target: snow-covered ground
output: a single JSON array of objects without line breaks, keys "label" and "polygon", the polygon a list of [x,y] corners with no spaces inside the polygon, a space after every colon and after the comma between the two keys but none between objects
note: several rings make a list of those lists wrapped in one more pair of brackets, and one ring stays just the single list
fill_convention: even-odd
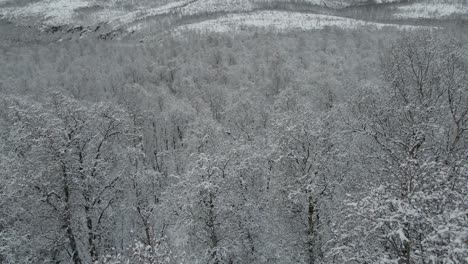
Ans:
[{"label": "snow-covered ground", "polygon": [[255,6],[251,0],[198,0],[189,5],[188,5],[180,10],[180,13],[184,15],[191,15],[205,13],[221,12],[226,11],[233,12],[244,11],[248,11],[252,10]]},{"label": "snow-covered ground", "polygon": [[162,15],[168,15],[179,7],[183,6],[189,2],[188,0],[183,0],[181,1],[176,1],[162,6],[150,8],[142,9],[138,9],[134,11],[127,12],[119,16],[115,16],[108,20],[111,24],[116,25],[126,25],[136,22],[134,21],[142,20],[146,18],[151,16]]},{"label": "snow-covered ground", "polygon": [[417,28],[416,26],[398,25],[368,22],[359,20],[327,15],[311,14],[300,13],[281,11],[258,11],[246,14],[231,14],[214,19],[182,26],[177,29],[177,32],[191,31],[210,32],[232,32],[241,31],[250,28],[260,28],[278,31],[284,31],[299,30],[303,31],[317,29],[321,29],[327,26],[332,26],[347,29],[352,29],[362,27],[373,27],[376,29],[380,29],[384,27],[395,27],[401,29],[413,29]]},{"label": "snow-covered ground", "polygon": [[398,3],[402,1],[400,0],[375,0],[375,3],[379,4],[394,3]]},{"label": "snow-covered ground", "polygon": [[[227,12],[248,11],[254,7],[251,0],[186,0],[174,1],[162,6],[135,6],[136,10],[122,10],[109,3],[105,5],[92,0],[42,0],[28,5],[17,7],[6,7],[0,8],[0,15],[8,19],[13,19],[20,22],[32,18],[37,18],[42,23],[49,25],[59,25],[76,24],[77,20],[80,22],[80,15],[86,17],[86,23],[91,24],[104,21],[114,23],[118,25],[127,24],[152,16],[176,13],[180,15],[194,15],[204,13],[211,13],[223,11]],[[79,9],[88,7],[88,8],[99,6],[99,9],[82,14]],[[8,0],[0,0],[1,3]]]},{"label": "snow-covered ground", "polygon": [[[303,2],[316,5],[325,5],[331,7],[342,7],[358,3],[364,0],[251,0],[176,0],[161,6],[155,6],[155,2],[119,1],[77,0],[40,0],[27,5],[14,7],[0,7],[0,16],[19,22],[35,19],[41,23],[48,25],[63,25],[78,24],[86,26],[101,22],[108,22],[112,25],[119,26],[132,23],[143,20],[151,16],[175,14],[182,16],[221,12],[245,12],[252,11],[258,4],[272,1],[289,2]],[[122,3],[128,4],[130,9],[122,9]],[[397,1],[399,0],[378,0],[382,2]],[[0,0],[0,4],[7,1],[15,1],[13,0]]]},{"label": "snow-covered ground", "polygon": [[[156,2],[146,1],[124,7],[130,0],[109,1],[93,0],[40,0],[24,6],[16,6],[6,5],[0,6],[0,16],[19,23],[24,21],[39,26],[43,24],[51,26],[73,25],[78,26],[90,26],[105,22],[112,29],[122,29],[128,32],[139,31],[151,25],[156,16],[173,15],[180,17],[212,13],[231,13],[220,17],[179,27],[176,31],[190,30],[223,32],[232,31],[240,31],[247,28],[269,28],[280,31],[291,30],[305,30],[318,29],[328,26],[334,26],[342,28],[373,27],[378,29],[387,26],[403,28],[413,28],[411,27],[367,22],[356,19],[324,15],[299,13],[282,11],[255,11],[259,3],[271,1],[296,2],[304,2],[312,4],[339,7],[361,3],[367,0],[179,0],[171,1],[166,4],[158,6]],[[395,8],[396,16],[400,18],[427,17],[443,17],[451,14],[468,13],[468,7],[448,4],[418,4],[404,5]],[[377,0],[378,3],[398,2],[400,0]],[[0,0],[2,2],[15,0]]]},{"label": "snow-covered ground", "polygon": [[172,14],[182,16],[187,16],[207,13],[226,12],[239,12],[244,11],[244,12],[252,10],[254,6],[250,0],[184,0],[180,1],[176,1],[162,6],[144,9],[139,9],[121,16],[117,16],[110,20],[113,25],[122,25],[136,23],[136,24],[129,28],[129,31],[136,29],[144,28],[144,23],[138,23],[138,21],[141,21],[149,17],[160,15],[167,15]]},{"label": "snow-covered ground", "polygon": [[394,16],[398,18],[406,19],[409,18],[418,18],[437,19],[441,19],[446,18],[453,15],[465,15],[468,19],[468,1],[467,4],[447,3],[416,3],[414,4],[401,6],[397,8],[397,12]]},{"label": "snow-covered ground", "polygon": [[[369,3],[369,0],[296,0],[291,2],[305,3],[320,6],[325,6],[335,8],[341,8],[358,5],[367,4]],[[373,3],[377,4],[394,3],[398,3],[402,1],[400,0],[373,0]],[[274,1],[279,1],[277,0],[254,0],[257,1],[263,2]],[[289,2],[286,0],[279,0],[283,2]]]},{"label": "snow-covered ground", "polygon": [[21,7],[8,7],[0,9],[0,14],[5,17],[9,19],[16,19],[20,20],[24,18],[36,17],[41,19],[45,24],[54,25],[68,24],[73,18],[74,12],[77,9],[89,6],[89,1],[83,0],[45,0],[43,1],[35,2],[25,6]]},{"label": "snow-covered ground", "polygon": [[[252,0],[184,0],[174,1],[162,6],[147,6],[141,5],[131,10],[123,10],[117,7],[110,2],[104,5],[92,0],[42,0],[28,5],[16,7],[0,7],[0,16],[19,22],[35,19],[40,23],[48,25],[69,25],[71,24],[90,25],[101,22],[108,22],[112,25],[117,26],[127,25],[147,18],[153,16],[175,14],[183,16],[207,13],[249,11],[254,8]],[[95,10],[82,11],[86,8],[92,9],[94,6]]]}]

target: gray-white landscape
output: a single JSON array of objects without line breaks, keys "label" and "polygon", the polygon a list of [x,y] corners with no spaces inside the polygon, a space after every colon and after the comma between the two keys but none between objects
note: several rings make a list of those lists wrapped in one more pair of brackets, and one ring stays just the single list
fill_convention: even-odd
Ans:
[{"label": "gray-white landscape", "polygon": [[468,0],[0,0],[0,264],[339,264],[468,264]]}]

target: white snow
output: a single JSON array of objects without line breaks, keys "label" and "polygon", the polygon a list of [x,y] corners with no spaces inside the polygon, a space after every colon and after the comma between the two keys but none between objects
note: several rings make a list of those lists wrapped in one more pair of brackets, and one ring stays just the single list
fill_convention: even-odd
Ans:
[{"label": "white snow", "polygon": [[181,6],[190,1],[187,0],[183,0],[185,1],[178,1],[167,4],[162,6],[151,8],[139,9],[135,11],[129,12],[121,16],[114,17],[114,22],[121,24],[129,24],[134,22],[137,20],[145,19],[147,17],[151,16],[168,14],[173,10],[176,8]]},{"label": "white snow", "polygon": [[345,29],[371,26],[380,29],[387,26],[396,27],[402,29],[413,29],[418,27],[412,26],[387,24],[367,22],[360,20],[346,18],[334,16],[314,14],[310,14],[282,11],[259,11],[246,14],[231,14],[218,18],[182,26],[177,31],[202,31],[220,32],[241,31],[250,28],[260,28],[276,30],[276,31],[305,30],[321,29],[327,26],[334,26]]},{"label": "white snow", "polygon": [[[149,4],[144,4],[140,5],[133,3],[134,10],[121,10],[114,0],[106,2],[98,2],[95,0],[41,0],[25,6],[17,7],[0,8],[0,15],[10,19],[23,20],[28,20],[29,18],[38,19],[46,24],[53,25],[58,25],[75,24],[78,22],[90,25],[99,22],[108,22],[116,27],[132,24],[152,16],[159,15],[177,14],[183,16],[194,15],[206,13],[227,12],[248,12],[253,10],[257,4],[267,0],[183,0],[173,1],[161,6],[154,7]],[[350,2],[334,0],[301,0],[301,1],[322,6],[325,2],[328,6],[344,6]],[[96,5],[100,5],[101,9],[88,12],[77,12],[77,9],[85,7],[92,7]],[[12,0],[0,0],[0,3],[7,1],[14,1]]]},{"label": "white snow", "polygon": [[[159,15],[176,14],[185,16],[206,13],[227,12],[250,11],[254,6],[250,0],[200,0],[196,1],[190,0],[183,0],[181,1],[177,1],[161,6],[152,8],[140,9],[115,18],[110,22],[114,25],[127,25],[149,17]],[[129,31],[136,29],[140,29],[146,27],[142,22],[129,28]]]},{"label": "white snow", "polygon": [[51,25],[62,25],[67,23],[72,20],[74,13],[76,9],[85,7],[89,6],[89,2],[85,0],[46,0],[37,2],[18,8],[17,7],[1,8],[0,14],[8,18],[36,17],[41,17],[45,19],[45,23]]},{"label": "white snow", "polygon": [[250,11],[254,6],[250,0],[200,0],[196,1],[190,0],[183,0],[169,3],[169,4],[151,8],[141,8],[109,19],[110,24],[114,26],[128,25],[136,23],[128,28],[127,31],[141,30],[146,27],[145,22],[138,23],[138,21],[142,21],[149,17],[159,15],[165,15],[174,14],[186,16],[191,15],[195,15],[204,13],[227,12]]},{"label": "white snow", "polygon": [[379,4],[390,3],[397,3],[402,1],[400,0],[375,0],[375,3]]},{"label": "white snow", "polygon": [[210,13],[224,11],[234,12],[241,11],[251,11],[254,7],[252,1],[248,0],[198,0],[188,5],[179,11],[184,15],[190,15],[204,13]]},{"label": "white snow", "polygon": [[452,15],[461,15],[465,14],[468,18],[468,5],[464,4],[459,4],[451,3],[453,4],[431,3],[416,3],[414,4],[401,6],[397,8],[397,12],[394,16],[401,19],[410,18],[432,18],[436,19],[445,18]]},{"label": "white snow", "polygon": [[400,228],[394,231],[396,232],[394,232],[397,236],[398,234],[399,239],[402,241],[409,241],[407,237],[406,237],[402,228]]},{"label": "white snow", "polygon": [[[118,9],[114,2],[96,2],[96,0],[42,0],[25,6],[17,7],[0,7],[0,15],[12,20],[23,21],[32,21],[36,23],[43,23],[49,25],[67,25],[71,24],[92,25],[101,22],[107,22],[112,28],[124,28],[128,31],[139,31],[152,23],[147,21],[154,16],[171,14],[185,16],[207,13],[225,12],[234,13],[217,18],[179,27],[176,31],[188,30],[221,32],[240,31],[250,27],[255,28],[268,28],[279,31],[294,30],[305,30],[320,29],[326,26],[335,26],[345,29],[370,26],[378,29],[387,26],[409,29],[414,27],[367,22],[359,20],[333,16],[281,11],[254,11],[256,4],[264,0],[179,0],[160,6],[135,5],[133,10]],[[396,16],[416,17],[437,15],[444,16],[454,13],[468,13],[468,7],[461,8],[456,5],[442,4],[414,4],[399,7]],[[321,5],[325,3],[336,5],[344,5],[357,2],[358,1],[318,0],[302,0],[306,2]],[[391,2],[400,0],[377,0],[381,2]],[[78,10],[85,7],[92,7],[88,11]],[[8,0],[0,0],[1,3]]]},{"label": "white snow", "polygon": [[119,9],[110,3],[104,5],[100,5],[101,9],[84,14],[81,12],[77,12],[77,8],[92,7],[97,3],[93,0],[43,0],[20,7],[16,7],[0,8],[0,14],[6,18],[20,21],[32,18],[37,18],[41,19],[40,21],[48,25],[62,25],[73,24],[78,21],[90,25],[99,22],[108,22],[115,26],[127,25],[139,20],[141,20],[151,16],[168,14],[177,8],[190,2],[190,0],[185,0],[173,2],[159,7],[152,7],[144,6],[132,11]]},{"label": "white snow", "polygon": [[[336,8],[342,8],[351,6],[355,5],[364,4],[368,2],[368,0],[300,0],[297,2],[303,2],[312,4],[317,5],[319,5]],[[401,2],[401,0],[373,0],[376,4],[395,3]]]}]

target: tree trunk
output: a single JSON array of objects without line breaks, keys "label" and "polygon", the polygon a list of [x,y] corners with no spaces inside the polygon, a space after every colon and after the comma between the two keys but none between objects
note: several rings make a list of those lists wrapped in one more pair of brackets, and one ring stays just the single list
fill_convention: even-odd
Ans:
[{"label": "tree trunk", "polygon": [[317,243],[319,243],[316,238],[318,237],[317,231],[318,217],[317,212],[315,207],[316,205],[315,201],[314,201],[312,196],[309,196],[308,201],[308,215],[307,220],[308,218],[307,227],[307,256],[308,258],[307,263],[310,264],[314,264],[316,261],[316,259],[320,252],[316,252],[315,248]]},{"label": "tree trunk", "polygon": [[88,231],[88,242],[90,249],[90,253],[91,259],[94,263],[95,262],[98,260],[98,255],[96,245],[95,236],[93,228],[93,223],[89,213],[89,208],[87,205],[85,208],[86,216],[86,220]]},{"label": "tree trunk", "polygon": [[215,228],[216,217],[214,211],[214,203],[213,198],[214,200],[214,194],[210,193],[209,196],[209,200],[208,207],[209,205],[208,218],[209,216],[207,226],[209,227],[210,235],[210,246],[213,251],[211,256],[214,261],[213,263],[215,264],[219,264],[219,260],[217,255],[217,251],[215,250],[218,244],[218,239],[216,233],[216,226]]},{"label": "tree trunk", "polygon": [[82,262],[77,247],[76,239],[71,224],[72,215],[71,211],[70,196],[70,192],[68,184],[68,176],[66,168],[63,164],[62,166],[63,184],[63,189],[65,202],[64,213],[64,226],[66,230],[66,235],[69,241],[69,245],[72,252],[72,260],[74,264],[81,264]]}]

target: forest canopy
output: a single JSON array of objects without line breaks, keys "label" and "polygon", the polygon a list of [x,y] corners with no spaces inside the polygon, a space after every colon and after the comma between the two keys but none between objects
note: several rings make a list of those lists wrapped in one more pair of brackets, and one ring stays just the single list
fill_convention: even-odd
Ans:
[{"label": "forest canopy", "polygon": [[402,32],[390,28],[375,32],[328,28],[314,32],[228,36],[223,34],[190,34],[182,38],[169,38],[161,42],[133,43],[93,40],[1,46],[0,70],[0,263],[214,263],[432,263],[465,263],[468,257],[468,64],[466,43],[452,34],[433,30]]}]

